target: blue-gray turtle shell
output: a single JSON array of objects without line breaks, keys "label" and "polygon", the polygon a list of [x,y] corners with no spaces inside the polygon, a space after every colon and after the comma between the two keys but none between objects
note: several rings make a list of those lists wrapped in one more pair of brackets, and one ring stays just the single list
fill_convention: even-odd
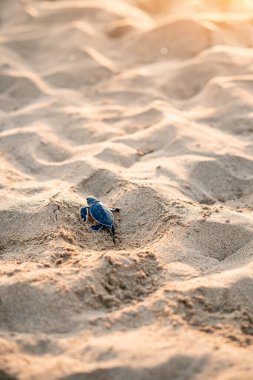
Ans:
[{"label": "blue-gray turtle shell", "polygon": [[113,228],[111,227],[114,226],[114,218],[112,212],[107,208],[100,202],[97,202],[90,207],[90,213],[94,220],[103,225],[109,228]]}]

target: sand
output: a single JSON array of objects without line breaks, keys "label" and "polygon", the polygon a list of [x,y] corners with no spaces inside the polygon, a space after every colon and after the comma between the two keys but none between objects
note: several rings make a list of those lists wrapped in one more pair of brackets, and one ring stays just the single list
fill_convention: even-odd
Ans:
[{"label": "sand", "polygon": [[[0,236],[0,380],[232,380],[253,378],[253,138],[253,15],[250,11],[234,13],[207,13],[208,1],[194,13],[184,8],[180,12],[172,1],[75,0],[45,1],[0,0]],[[79,211],[91,194],[108,205],[120,207],[122,211],[116,215],[117,233],[115,247],[108,232],[95,233],[80,220]]]}]

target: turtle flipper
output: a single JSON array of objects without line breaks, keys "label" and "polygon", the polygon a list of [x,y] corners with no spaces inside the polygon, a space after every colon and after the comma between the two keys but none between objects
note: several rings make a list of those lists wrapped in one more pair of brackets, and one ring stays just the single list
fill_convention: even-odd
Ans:
[{"label": "turtle flipper", "polygon": [[110,230],[110,234],[112,238],[114,244],[116,244],[115,237],[115,228],[113,225]]},{"label": "turtle flipper", "polygon": [[83,222],[87,222],[89,214],[89,207],[84,207],[80,209],[80,215],[83,220],[85,221]]},{"label": "turtle flipper", "polygon": [[120,212],[120,208],[111,208],[110,211],[115,212]]},{"label": "turtle flipper", "polygon": [[90,228],[94,231],[100,231],[105,228],[104,227],[102,224],[95,224],[97,225],[92,225]]}]

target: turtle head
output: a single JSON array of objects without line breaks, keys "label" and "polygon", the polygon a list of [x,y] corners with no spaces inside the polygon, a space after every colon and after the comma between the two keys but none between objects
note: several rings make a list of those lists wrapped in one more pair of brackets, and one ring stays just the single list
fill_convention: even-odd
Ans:
[{"label": "turtle head", "polygon": [[93,197],[87,197],[87,202],[89,206],[91,206],[99,201],[95,198]]}]

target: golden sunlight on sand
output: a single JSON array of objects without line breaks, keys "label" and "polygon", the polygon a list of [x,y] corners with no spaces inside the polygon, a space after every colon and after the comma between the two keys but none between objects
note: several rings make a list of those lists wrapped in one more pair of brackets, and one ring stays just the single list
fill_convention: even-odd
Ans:
[{"label": "golden sunlight on sand", "polygon": [[[227,12],[232,11],[241,12],[250,10],[253,8],[253,4],[252,0],[150,0],[138,0],[134,3],[138,3],[140,7],[148,10],[155,13],[160,11],[163,7],[163,10],[172,10],[178,12],[186,11],[191,12],[205,12],[212,11]],[[135,2],[130,0],[130,4]]]},{"label": "golden sunlight on sand", "polygon": [[[253,374],[253,135],[253,24],[252,1],[192,0],[0,0],[0,380],[253,380]],[[94,209],[80,211],[91,194],[110,207],[120,207],[120,212],[102,214],[101,206],[96,220]],[[90,229],[95,221],[99,222],[100,233]],[[111,238],[116,227],[115,245]]]}]

